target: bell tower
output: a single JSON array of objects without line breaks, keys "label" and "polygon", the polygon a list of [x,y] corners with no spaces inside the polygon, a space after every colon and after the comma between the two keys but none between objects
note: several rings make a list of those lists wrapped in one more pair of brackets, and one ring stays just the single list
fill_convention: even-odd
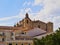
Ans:
[{"label": "bell tower", "polygon": [[28,13],[26,13],[26,18],[29,18]]},{"label": "bell tower", "polygon": [[32,27],[31,23],[32,24],[30,17],[29,19],[29,14],[27,13],[25,14],[24,23],[24,27],[26,27],[28,29]]}]

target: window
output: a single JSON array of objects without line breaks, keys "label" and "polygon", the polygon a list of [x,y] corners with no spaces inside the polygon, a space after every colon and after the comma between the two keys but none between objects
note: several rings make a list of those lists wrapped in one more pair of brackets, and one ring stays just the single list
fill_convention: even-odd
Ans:
[{"label": "window", "polygon": [[30,44],[31,43],[27,44],[30,45]]},{"label": "window", "polygon": [[4,38],[2,38],[2,41],[4,41]]},{"label": "window", "polygon": [[26,35],[26,32],[25,33]]},{"label": "window", "polygon": [[10,42],[9,45],[12,45]]},{"label": "window", "polygon": [[24,34],[24,31],[22,31],[21,34]]},{"label": "window", "polygon": [[4,36],[4,33],[3,34]]},{"label": "window", "polygon": [[20,33],[23,34],[24,34],[24,32]]},{"label": "window", "polygon": [[23,44],[24,43],[20,44],[23,45]]},{"label": "window", "polygon": [[47,30],[47,23],[46,25],[46,32]]},{"label": "window", "polygon": [[27,19],[27,23],[28,25],[28,21]]},{"label": "window", "polygon": [[13,40],[13,38],[10,39]]},{"label": "window", "polygon": [[17,44],[16,43],[16,45],[17,45]]},{"label": "window", "polygon": [[40,25],[38,25],[38,28],[40,28]]},{"label": "window", "polygon": [[13,36],[13,32],[12,31],[11,36]]},{"label": "window", "polygon": [[26,34],[26,32],[21,32],[21,34]]},{"label": "window", "polygon": [[4,32],[0,32],[0,36],[4,36]]}]

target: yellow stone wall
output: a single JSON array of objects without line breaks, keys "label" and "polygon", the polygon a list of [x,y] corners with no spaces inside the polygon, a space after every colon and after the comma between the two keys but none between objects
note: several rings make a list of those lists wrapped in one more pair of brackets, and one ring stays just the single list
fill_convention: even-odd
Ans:
[{"label": "yellow stone wall", "polygon": [[[33,23],[33,27],[35,28],[39,28],[45,30],[46,30],[46,23],[39,22],[37,23]],[[38,27],[39,26],[41,27]]]},{"label": "yellow stone wall", "polygon": [[47,24],[47,30],[48,34],[49,32],[53,32],[53,23],[49,22]]},{"label": "yellow stone wall", "polygon": [[25,45],[29,45],[27,44],[34,45],[32,40],[27,40],[23,41],[25,40],[21,40],[19,41],[13,41],[9,42],[9,41],[4,44],[9,45],[9,43],[13,45],[17,45],[15,44],[19,45],[23,45],[21,44]]}]

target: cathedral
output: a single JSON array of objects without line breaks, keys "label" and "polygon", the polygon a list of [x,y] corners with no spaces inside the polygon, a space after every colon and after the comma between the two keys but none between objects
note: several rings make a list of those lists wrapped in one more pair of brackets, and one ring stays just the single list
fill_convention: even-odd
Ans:
[{"label": "cathedral", "polygon": [[34,21],[36,20],[32,21],[29,17],[29,14],[27,12],[25,15],[25,18],[18,22],[13,26],[0,26],[0,45],[33,45],[33,41],[32,41],[34,37],[42,35],[53,32],[53,23],[51,22],[46,23],[39,20]]}]

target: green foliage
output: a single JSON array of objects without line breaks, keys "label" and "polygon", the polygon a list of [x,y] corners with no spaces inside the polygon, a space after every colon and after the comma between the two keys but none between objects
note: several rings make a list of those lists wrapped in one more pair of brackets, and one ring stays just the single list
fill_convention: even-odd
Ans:
[{"label": "green foliage", "polygon": [[36,38],[32,41],[34,41],[34,45],[60,45],[60,28],[56,31],[57,32],[52,34],[45,36],[47,37],[42,37],[42,39],[38,39]]}]

